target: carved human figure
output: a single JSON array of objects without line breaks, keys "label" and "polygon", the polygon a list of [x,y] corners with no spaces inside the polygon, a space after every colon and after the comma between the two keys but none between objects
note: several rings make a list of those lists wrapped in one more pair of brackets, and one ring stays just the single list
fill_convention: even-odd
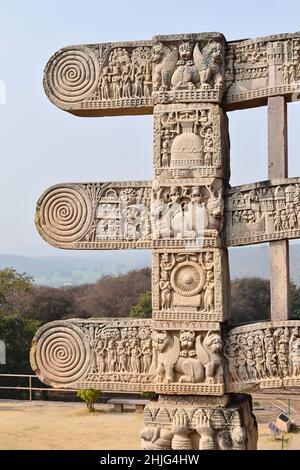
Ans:
[{"label": "carved human figure", "polygon": [[131,371],[134,373],[139,374],[141,370],[140,364],[141,350],[139,346],[138,341],[134,339],[131,343],[130,353],[131,357],[130,361],[131,365]]},{"label": "carved human figure", "polygon": [[117,352],[119,364],[119,366],[118,368],[120,372],[128,372],[128,363],[127,365],[128,360],[128,356],[129,354],[127,346],[125,341],[123,340],[121,340],[117,342]]},{"label": "carved human figure", "polygon": [[136,71],[135,75],[134,90],[134,96],[138,98],[139,97],[143,96],[143,80],[144,76],[142,68],[140,68]]},{"label": "carved human figure", "polygon": [[120,99],[121,97],[121,72],[120,67],[116,61],[112,60],[110,63],[110,66],[112,71],[110,74],[111,78],[112,86],[113,99]]},{"label": "carved human figure", "polygon": [[254,345],[254,339],[252,335],[248,334],[246,338],[246,358],[247,370],[249,378],[257,380],[257,374],[254,353],[253,347]]},{"label": "carved human figure", "polygon": [[105,372],[105,365],[106,347],[106,343],[105,341],[100,339],[97,344],[96,348],[95,348],[97,364],[98,372],[99,373],[101,374]]},{"label": "carved human figure", "polygon": [[273,337],[272,334],[271,330],[268,327],[264,332],[264,339],[263,339],[265,351],[266,349],[266,352],[271,343],[275,350],[275,342]]},{"label": "carved human figure", "polygon": [[171,309],[172,305],[172,298],[173,290],[171,285],[170,280],[169,272],[164,270],[161,273],[160,287],[161,293],[161,297],[162,309],[167,309],[165,310]]},{"label": "carved human figure", "polygon": [[162,167],[166,168],[167,167],[169,166],[169,152],[168,143],[165,141],[163,141],[162,146]]},{"label": "carved human figure", "polygon": [[243,352],[240,350],[237,357],[237,366],[238,376],[241,381],[245,381],[248,380],[249,376],[249,375],[247,367],[247,360]]},{"label": "carved human figure", "polygon": [[204,307],[208,312],[213,310],[214,308],[214,282],[212,281],[207,281],[204,286]]},{"label": "carved human figure", "polygon": [[299,376],[300,374],[300,338],[298,338],[293,341],[290,355],[290,359],[292,366],[292,375],[295,376]]},{"label": "carved human figure", "polygon": [[228,339],[227,338],[227,343],[226,347],[224,351],[224,356],[226,357],[227,361],[227,368],[229,377],[229,381],[237,382],[241,379],[238,375],[238,363],[237,358],[238,360],[237,352],[238,350],[236,336],[233,336]]},{"label": "carved human figure", "polygon": [[212,166],[213,161],[212,160],[212,154],[211,152],[207,152],[205,153],[204,162],[205,166]]},{"label": "carved human figure", "polygon": [[110,372],[114,372],[116,371],[117,361],[117,354],[115,345],[115,341],[112,339],[111,338],[108,342],[106,350],[107,350],[107,357],[106,355],[107,362],[106,360],[107,366],[107,370]]},{"label": "carved human figure", "polygon": [[281,377],[284,377],[288,375],[288,355],[285,344],[283,343],[279,343],[278,353],[278,357],[280,373]]},{"label": "carved human figure", "polygon": [[274,343],[270,342],[267,346],[266,355],[266,367],[269,377],[269,378],[273,378],[277,376],[278,372],[277,363],[277,356],[275,348]]},{"label": "carved human figure", "polygon": [[130,64],[126,64],[123,66],[122,77],[122,97],[125,98],[130,98],[131,96],[131,78],[130,80],[131,73],[130,68]]},{"label": "carved human figure", "polygon": [[101,89],[102,99],[105,100],[110,100],[110,91],[109,87],[110,81],[110,67],[105,67],[103,68],[102,77],[102,82]]},{"label": "carved human figure", "polygon": [[152,343],[151,339],[147,339],[142,342],[142,346],[141,350],[142,354],[142,371],[143,373],[147,373],[149,371],[152,361]]},{"label": "carved human figure", "polygon": [[265,360],[263,348],[261,341],[261,337],[259,333],[254,336],[254,348],[253,346],[255,360],[255,364],[257,375],[260,378],[264,378],[266,374],[265,365]]}]

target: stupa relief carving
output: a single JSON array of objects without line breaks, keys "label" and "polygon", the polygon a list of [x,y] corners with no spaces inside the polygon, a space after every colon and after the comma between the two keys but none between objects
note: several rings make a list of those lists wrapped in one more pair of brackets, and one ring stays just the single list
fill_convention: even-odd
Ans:
[{"label": "stupa relief carving", "polygon": [[207,104],[181,104],[165,106],[159,105],[155,107],[154,122],[154,163],[155,175],[160,179],[169,178],[219,176],[225,176],[227,170],[227,138],[226,134],[227,126],[225,115],[219,105]]},{"label": "stupa relief carving", "polygon": [[156,367],[156,381],[166,383],[178,382],[181,383],[194,383],[205,382],[209,384],[220,383],[224,383],[223,374],[223,368],[221,355],[222,347],[222,341],[219,332],[208,331],[203,337],[201,333],[198,334],[194,331],[180,331],[179,336],[175,335],[163,330],[164,331],[155,331],[152,336],[157,357],[153,360]]}]

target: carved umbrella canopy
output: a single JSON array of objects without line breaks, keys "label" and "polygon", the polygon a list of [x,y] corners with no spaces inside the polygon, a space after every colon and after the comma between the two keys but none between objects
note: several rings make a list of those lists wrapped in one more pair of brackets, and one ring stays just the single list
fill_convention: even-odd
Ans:
[{"label": "carved umbrella canopy", "polygon": [[[286,34],[255,39],[229,42],[219,33],[155,36],[151,41],[82,45],[63,48],[51,57],[45,69],[44,86],[47,96],[59,108],[79,116],[154,114],[154,146],[153,151],[154,181],[72,183],[53,186],[42,195],[37,204],[36,225],[42,237],[53,246],[66,249],[110,249],[147,248],[152,250],[152,319],[77,319],[50,322],[39,329],[33,341],[31,356],[32,367],[42,381],[57,388],[94,388],[114,392],[154,391],[159,397],[149,402],[144,411],[145,426],[141,433],[143,449],[256,449],[258,428],[252,412],[250,395],[241,393],[257,388],[276,388],[300,385],[300,321],[288,321],[288,288],[289,274],[288,239],[300,237],[300,178],[287,179],[287,149],[286,104],[300,92],[300,34]],[[252,244],[270,241],[272,321],[230,328],[230,287],[227,247]],[[230,188],[229,141],[226,111],[268,105],[269,139],[269,181]]]}]

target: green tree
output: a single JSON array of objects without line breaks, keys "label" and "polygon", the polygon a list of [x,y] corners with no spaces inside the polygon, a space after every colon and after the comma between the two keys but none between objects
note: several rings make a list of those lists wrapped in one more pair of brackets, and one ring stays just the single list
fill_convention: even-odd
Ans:
[{"label": "green tree", "polygon": [[242,278],[231,282],[231,300],[232,304],[231,311],[231,324],[238,324],[266,320],[270,318],[270,281],[258,278]]},{"label": "green tree", "polygon": [[78,397],[86,403],[89,412],[94,412],[95,410],[95,404],[102,394],[103,393],[99,390],[91,389],[86,389],[88,390],[82,389],[84,390],[78,390],[77,393],[77,397]]},{"label": "green tree", "polygon": [[131,317],[140,318],[150,318],[152,314],[152,309],[151,292],[146,292],[142,294],[139,297],[137,304],[133,306],[132,307],[129,312],[129,316]]},{"label": "green tree", "polygon": [[40,325],[40,322],[29,319],[24,315],[30,307],[30,303],[33,292],[32,278],[24,273],[19,273],[15,270],[11,268],[0,269],[0,339],[5,342],[6,348],[6,364],[1,366],[1,371],[5,373],[18,373],[22,374],[27,373],[32,373],[29,360],[29,355],[32,339],[36,331]]},{"label": "green tree", "polygon": [[290,319],[295,319],[299,320],[300,318],[300,287],[297,287],[294,282],[290,282],[290,293],[289,291],[290,298],[289,296],[290,304]]},{"label": "green tree", "polygon": [[1,367],[2,372],[6,373],[25,374],[31,374],[32,371],[29,360],[29,356],[32,339],[35,333],[40,326],[40,322],[35,320],[31,320],[21,316],[19,313],[8,315],[0,315],[0,338],[5,342],[6,348],[6,364]]},{"label": "green tree", "polygon": [[9,314],[16,313],[20,312],[20,308],[24,303],[28,296],[32,291],[32,278],[24,273],[18,273],[15,269],[9,268],[4,269],[0,270],[0,314]]}]

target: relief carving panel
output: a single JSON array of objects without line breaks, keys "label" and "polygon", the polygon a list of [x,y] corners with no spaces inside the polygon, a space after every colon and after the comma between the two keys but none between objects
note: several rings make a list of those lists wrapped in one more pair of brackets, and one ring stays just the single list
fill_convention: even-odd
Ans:
[{"label": "relief carving panel", "polygon": [[154,109],[154,164],[155,174],[158,179],[173,178],[184,178],[217,176],[224,177],[228,176],[228,149],[227,122],[225,114],[220,106],[208,103],[207,104],[157,105]]},{"label": "relief carving panel", "polygon": [[286,178],[236,187],[227,191],[225,202],[226,220],[225,238],[227,246],[235,246],[274,240],[300,238],[300,178]]},{"label": "relief carving panel", "polygon": [[193,240],[197,243],[199,247],[210,244],[214,245],[221,242],[218,237],[222,230],[223,226],[224,200],[223,182],[220,178],[215,180],[206,178],[197,180],[190,179],[186,180],[166,180],[164,185],[160,185],[156,180],[153,185],[151,213],[152,211],[152,233],[155,246],[158,246],[157,240],[162,240],[162,244],[170,245],[172,240],[175,248],[178,241],[187,240]]},{"label": "relief carving panel", "polygon": [[230,330],[229,335],[225,342],[224,354],[227,359],[227,391],[233,391],[250,390],[257,387],[264,388],[280,388],[291,387],[300,385],[300,321],[295,321],[292,320],[283,322],[275,322],[257,323],[245,326],[237,327]]},{"label": "relief carving panel", "polygon": [[226,253],[218,249],[203,249],[198,252],[186,251],[172,251],[168,249],[164,251],[158,250],[153,254],[153,281],[152,288],[153,320],[169,320],[224,321],[228,312],[228,300],[225,295],[229,277]]},{"label": "relief carving panel", "polygon": [[50,188],[42,195],[37,204],[36,219],[36,225],[41,236],[50,244],[64,249],[100,249],[137,248],[151,248],[151,234],[150,208],[151,200],[151,182],[118,182],[116,183],[85,183],[57,185]]}]

